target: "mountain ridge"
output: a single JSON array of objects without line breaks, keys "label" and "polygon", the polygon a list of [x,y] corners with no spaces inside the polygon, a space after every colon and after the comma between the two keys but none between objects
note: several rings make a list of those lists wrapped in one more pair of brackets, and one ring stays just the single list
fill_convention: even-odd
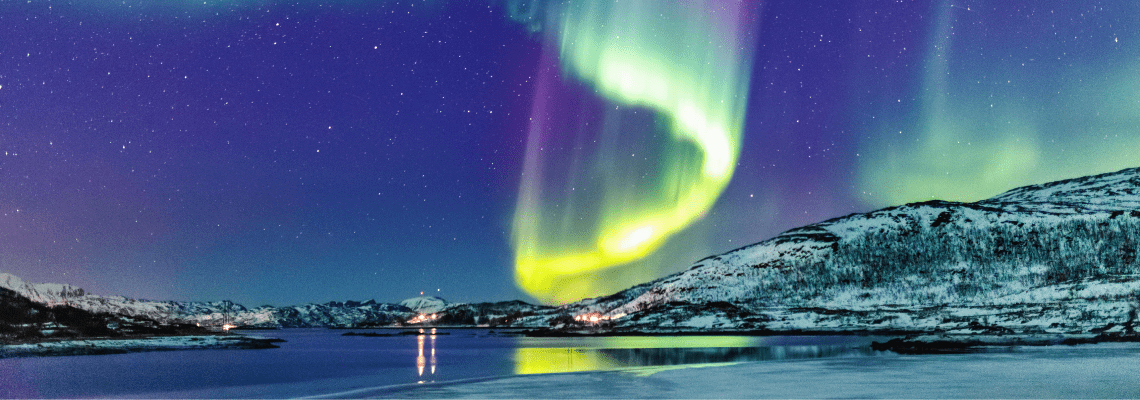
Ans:
[{"label": "mountain ridge", "polygon": [[[70,285],[54,283],[29,283],[11,274],[0,272],[0,289],[9,290],[46,307],[67,306],[93,313],[146,319],[168,324],[194,324],[219,330],[225,325],[241,328],[305,328],[316,327],[339,328],[370,328],[433,324],[502,326],[514,324],[519,316],[533,316],[536,310],[547,310],[551,307],[535,305],[515,300],[489,303],[451,303],[436,296],[424,296],[407,299],[397,304],[381,303],[374,300],[358,301],[351,300],[276,307],[266,306],[251,308],[229,301],[191,302],[143,300],[119,296],[99,296]],[[424,314],[439,314],[434,318],[416,318]]]},{"label": "mountain ridge", "polygon": [[685,270],[608,295],[554,307],[511,301],[492,303],[450,303],[435,297],[412,298],[398,304],[353,301],[250,309],[228,302],[193,303],[140,301],[121,297],[99,297],[65,284],[27,284],[7,274],[0,274],[0,286],[18,285],[45,302],[61,302],[86,309],[206,323],[228,320],[240,325],[264,327],[367,327],[444,324],[448,325],[521,327],[569,332],[871,332],[1057,334],[1136,334],[1140,319],[1140,167],[1115,172],[1020,187],[978,202],[924,201],[842,216],[792,229],[763,241],[698,260]]}]

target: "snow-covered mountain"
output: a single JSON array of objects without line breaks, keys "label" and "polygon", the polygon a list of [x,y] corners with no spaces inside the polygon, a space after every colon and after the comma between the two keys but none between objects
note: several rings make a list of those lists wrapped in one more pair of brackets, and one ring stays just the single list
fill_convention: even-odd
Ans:
[{"label": "snow-covered mountain", "polygon": [[[569,307],[577,315],[595,314],[605,326],[618,330],[671,330],[736,329],[786,331],[882,330],[936,332],[1094,333],[1133,332],[1137,329],[1140,287],[1140,167],[1117,172],[1013,189],[988,200],[971,203],[928,201],[842,217],[786,231],[772,239],[698,261],[685,271],[606,297],[582,301]],[[569,328],[585,325],[579,322],[562,325]]]},{"label": "snow-covered mountain", "polygon": [[119,296],[101,296],[92,294],[70,285],[50,283],[28,283],[13,275],[0,272],[0,287],[9,289],[37,303],[47,306],[68,305],[91,312],[145,318],[162,322],[177,322],[219,327],[223,324],[257,327],[326,327],[385,326],[408,320],[416,314],[413,310],[399,305],[380,303],[371,300],[363,302],[349,301],[281,307],[263,306],[251,309],[239,304],[227,301],[201,302],[156,301],[135,299]]},{"label": "snow-covered mountain", "polygon": [[71,299],[82,297],[86,295],[83,289],[64,284],[48,283],[28,283],[17,277],[11,274],[0,272],[0,287],[6,288],[14,291],[35,302],[46,305],[59,305],[67,303]]},{"label": "snow-covered mountain", "polygon": [[362,302],[353,301],[339,302],[334,302],[275,308],[272,313],[277,325],[283,327],[374,327],[398,325],[414,317],[416,313],[408,308],[397,304],[379,303],[372,300]]},{"label": "snow-covered mountain", "polygon": [[441,298],[433,296],[424,296],[407,299],[400,302],[399,304],[421,314],[430,314],[437,313],[447,307],[449,303],[445,300]]},{"label": "snow-covered mountain", "polygon": [[539,328],[549,328],[551,320],[567,312],[563,309],[549,306],[535,305],[516,300],[490,303],[454,303],[439,312],[438,324],[447,325],[490,326]]},{"label": "snow-covered mountain", "polygon": [[[189,335],[210,333],[206,330],[191,324],[164,324],[151,319],[103,313],[94,313],[64,305],[49,306],[32,300],[18,292],[4,287],[0,287],[0,345],[47,339],[64,339],[98,337],[121,337],[163,335]],[[0,359],[8,355],[6,351],[0,351]]]},{"label": "snow-covered mountain", "polygon": [[6,273],[0,273],[0,287],[9,289],[37,303],[49,306],[67,305],[98,314],[102,313],[145,318],[163,322],[176,322],[199,323],[206,325],[221,325],[225,315],[239,313],[243,316],[238,323],[259,324],[269,321],[269,310],[263,309],[249,310],[240,305],[229,302],[185,302],[141,300],[117,296],[101,296],[88,293],[82,289],[70,285],[53,283],[28,283],[13,275]]}]

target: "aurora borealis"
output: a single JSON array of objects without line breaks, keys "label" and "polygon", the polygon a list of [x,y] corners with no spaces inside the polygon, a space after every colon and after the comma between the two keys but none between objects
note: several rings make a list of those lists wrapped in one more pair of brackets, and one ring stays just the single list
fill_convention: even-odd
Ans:
[{"label": "aurora borealis", "polygon": [[[750,69],[754,4],[730,2],[646,3],[615,3],[607,1],[582,1],[551,10],[547,46],[557,53],[558,67],[545,59],[539,75],[514,231],[517,281],[532,297],[563,304],[596,294],[613,292],[639,282],[595,279],[596,271],[633,262],[659,248],[664,241],[707,213],[731,178],[739,151]],[[554,101],[548,92],[565,83],[554,70],[582,82],[615,107],[607,107],[596,116],[565,124],[548,121]],[[651,114],[639,126],[629,110]],[[576,136],[575,141],[551,140],[545,136]],[[573,171],[549,171],[564,167]],[[550,158],[569,158],[560,162]]]},{"label": "aurora borealis", "polygon": [[973,202],[1016,186],[1140,166],[1140,16],[1140,4],[1128,1],[1048,1],[654,2],[588,0],[561,2],[481,1],[191,1],[61,2],[32,0],[0,3],[0,271],[35,282],[70,283],[100,294],[176,300],[233,300],[250,305],[357,299],[396,301],[430,291],[452,301],[534,300],[556,302],[599,296],[685,268],[700,258],[763,240],[787,229],[854,212],[933,198]]}]

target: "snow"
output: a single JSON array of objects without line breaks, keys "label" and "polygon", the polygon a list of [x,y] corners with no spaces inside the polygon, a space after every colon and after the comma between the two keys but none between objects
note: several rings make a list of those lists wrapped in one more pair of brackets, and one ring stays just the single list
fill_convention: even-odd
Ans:
[{"label": "snow", "polygon": [[34,301],[49,305],[57,305],[66,303],[70,299],[84,296],[84,290],[70,285],[50,283],[42,283],[38,284],[28,283],[17,277],[8,273],[0,273],[0,286],[12,290],[25,296]]},{"label": "snow", "polygon": [[692,318],[684,322],[682,325],[688,327],[697,328],[712,329],[720,325],[723,325],[726,321],[722,318],[710,315],[705,315]]},{"label": "snow", "polygon": [[430,314],[437,313],[446,308],[449,304],[447,301],[441,298],[433,296],[425,296],[421,297],[417,297],[404,300],[399,303],[401,305],[409,308],[420,314]]},{"label": "snow", "polygon": [[681,366],[629,368],[615,371],[560,373],[364,389],[326,395],[317,398],[715,398],[1109,398],[1140,398],[1140,386],[1135,385],[1135,378],[1140,372],[1140,362],[1132,345],[1102,344],[1050,348],[1023,348],[1013,353],[985,353],[927,356],[904,356],[884,354],[879,356],[685,365]]}]

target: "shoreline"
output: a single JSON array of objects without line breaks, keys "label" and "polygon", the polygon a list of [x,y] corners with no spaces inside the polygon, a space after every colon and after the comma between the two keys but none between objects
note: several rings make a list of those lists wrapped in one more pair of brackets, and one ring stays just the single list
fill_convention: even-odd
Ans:
[{"label": "shoreline", "polygon": [[529,337],[610,337],[633,336],[754,336],[758,337],[777,336],[891,336],[895,337],[910,336],[929,332],[910,330],[762,330],[731,330],[709,331],[684,330],[668,331],[608,331],[537,329],[524,329],[517,332],[522,335]]},{"label": "shoreline", "polygon": [[901,354],[946,354],[988,352],[1020,347],[1064,346],[1105,343],[1140,343],[1140,335],[1134,334],[1002,334],[965,334],[935,333],[896,338],[883,342],[873,342],[870,349],[878,351],[890,351]]},{"label": "shoreline", "polygon": [[[513,335],[529,337],[580,338],[600,337],[731,336],[748,336],[761,337],[784,336],[818,337],[823,336],[854,336],[888,338],[884,341],[872,341],[869,348],[876,351],[889,351],[901,354],[948,354],[1002,351],[1022,346],[1062,346],[1116,342],[1133,343],[1140,342],[1140,334],[1124,333],[990,333],[910,331],[906,330],[797,330],[645,331],[565,330],[514,328],[491,329],[509,331]],[[265,349],[280,348],[275,343],[285,342],[281,339],[233,334],[206,334],[202,335],[177,335],[31,340],[0,344],[0,358],[115,354],[160,351],[218,349]],[[417,334],[410,331],[393,334],[378,334],[349,332],[341,336],[401,336]],[[447,327],[442,329],[489,329],[482,327]]]}]

